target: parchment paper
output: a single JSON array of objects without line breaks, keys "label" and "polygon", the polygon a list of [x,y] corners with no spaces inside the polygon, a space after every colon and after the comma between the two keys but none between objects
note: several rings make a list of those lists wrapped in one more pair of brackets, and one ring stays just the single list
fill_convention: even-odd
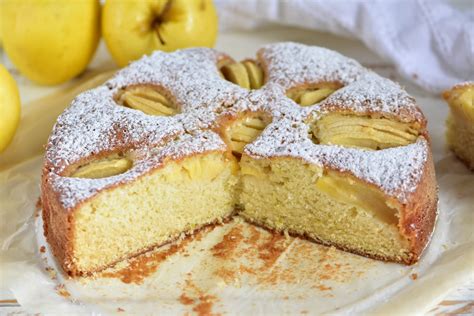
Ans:
[{"label": "parchment paper", "polygon": [[[451,289],[474,274],[474,176],[444,146],[444,124],[447,108],[439,98],[415,93],[417,99],[429,121],[439,188],[439,216],[432,240],[420,262],[412,267],[375,261],[298,239],[275,236],[238,219],[202,232],[197,237],[163,248],[129,263],[124,263],[94,279],[66,280],[56,266],[43,237],[41,218],[34,212],[39,193],[39,180],[42,158],[36,150],[20,155],[16,165],[14,153],[8,157],[8,165],[0,166],[0,277],[3,285],[10,289],[25,310],[47,314],[114,313],[164,314],[177,313],[208,314],[212,313],[239,314],[296,314],[339,313],[410,314],[426,312]],[[36,133],[48,134],[52,124],[51,113],[60,113],[70,95],[58,95],[26,108],[25,116],[33,113],[42,122],[29,131],[22,128],[10,152],[23,152],[30,148],[40,148],[44,139],[32,136]],[[44,103],[54,112],[38,110]]]}]

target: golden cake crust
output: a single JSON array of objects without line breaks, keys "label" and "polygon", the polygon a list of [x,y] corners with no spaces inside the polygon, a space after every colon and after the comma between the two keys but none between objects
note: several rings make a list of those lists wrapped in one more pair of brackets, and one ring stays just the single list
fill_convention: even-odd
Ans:
[{"label": "golden cake crust", "polygon": [[[230,150],[222,138],[224,129],[246,114],[266,116],[269,124],[257,139],[245,147],[243,154],[256,159],[269,159],[287,156],[352,176],[380,190],[401,209],[400,231],[411,243],[411,259],[402,263],[411,264],[416,262],[427,244],[435,223],[437,201],[436,182],[425,118],[413,99],[398,85],[362,67],[355,61],[327,49],[291,43],[280,43],[266,46],[257,52],[257,61],[264,68],[265,85],[261,89],[248,91],[224,80],[219,76],[218,65],[224,60],[232,60],[229,56],[210,49],[188,49],[169,54],[157,52],[132,64],[103,85],[78,96],[59,118],[48,141],[41,186],[45,235],[55,255],[65,271],[73,276],[84,273],[75,267],[74,256],[75,211],[82,205],[100,193],[131,182],[162,167],[168,161],[175,161],[201,153]],[[313,122],[328,113],[338,112],[352,115],[388,118],[415,126],[419,133],[416,143],[400,147],[374,151],[330,145],[317,145],[308,137],[308,130]],[[151,85],[156,87],[180,109],[180,114],[168,117],[152,117],[117,104],[116,97],[120,90],[134,85]],[[134,166],[125,173],[103,179],[78,179],[69,176],[77,167],[87,162],[107,157],[112,153],[133,153]],[[305,108],[301,107],[285,95],[288,90],[319,85],[319,83],[334,83],[341,88],[321,102]]]}]

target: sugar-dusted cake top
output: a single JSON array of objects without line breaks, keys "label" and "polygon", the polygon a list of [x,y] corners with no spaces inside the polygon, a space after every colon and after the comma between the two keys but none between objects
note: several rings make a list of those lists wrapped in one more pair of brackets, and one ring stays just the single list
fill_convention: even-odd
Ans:
[{"label": "sugar-dusted cake top", "polygon": [[[356,61],[324,48],[307,46],[294,43],[278,43],[265,46],[258,51],[257,58],[265,70],[265,86],[256,90],[247,90],[223,79],[219,76],[218,61],[229,57],[212,49],[200,48],[182,50],[171,53],[156,52],[133,63],[119,72],[103,85],[79,95],[58,119],[48,142],[45,165],[46,175],[56,191],[63,206],[68,210],[106,188],[135,179],[146,172],[163,164],[164,157],[174,159],[195,153],[226,149],[226,145],[214,130],[222,116],[245,112],[263,112],[272,118],[271,122],[254,142],[246,146],[244,153],[256,159],[279,156],[297,157],[311,163],[351,173],[355,176],[379,187],[387,194],[405,202],[418,185],[430,150],[427,140],[421,135],[414,144],[376,151],[316,144],[308,137],[309,121],[329,112],[340,111],[362,115],[376,113],[380,116],[393,118],[401,122],[418,122],[422,127],[427,123],[414,101],[399,85],[364,68]],[[151,116],[139,111],[119,105],[114,96],[128,85],[151,84],[161,87],[179,108],[181,113],[171,116]],[[134,152],[135,160],[131,169],[122,174],[102,179],[88,179],[67,177],[67,168],[89,157],[117,151]],[[286,91],[299,85],[319,82],[335,82],[343,86],[321,102],[307,107],[302,107],[286,96]]]}]

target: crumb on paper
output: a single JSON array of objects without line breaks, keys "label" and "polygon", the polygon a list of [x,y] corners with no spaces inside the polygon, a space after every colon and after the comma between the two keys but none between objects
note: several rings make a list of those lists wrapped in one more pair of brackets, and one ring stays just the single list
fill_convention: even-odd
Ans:
[{"label": "crumb on paper", "polygon": [[49,277],[53,280],[57,279],[57,272],[51,267],[47,266],[46,268],[45,266],[45,271],[48,273]]},{"label": "crumb on paper", "polygon": [[45,253],[46,251],[46,247],[45,246],[41,246],[39,250],[41,254],[42,253]]},{"label": "crumb on paper", "polygon": [[37,201],[35,205],[34,216],[36,218],[40,216],[42,207],[42,202],[41,197],[38,197]]},{"label": "crumb on paper", "polygon": [[66,289],[64,284],[60,284],[55,288],[58,294],[66,298],[69,298],[71,295]]},{"label": "crumb on paper", "polygon": [[118,309],[117,307],[117,312],[124,312],[125,310],[119,307]]},{"label": "crumb on paper", "polygon": [[317,285],[312,288],[314,288],[318,289],[320,291],[328,291],[332,290],[332,287],[326,286],[322,284],[318,285]]},{"label": "crumb on paper", "polygon": [[418,274],[416,273],[412,273],[410,276],[410,277],[412,280],[416,280],[418,278]]}]

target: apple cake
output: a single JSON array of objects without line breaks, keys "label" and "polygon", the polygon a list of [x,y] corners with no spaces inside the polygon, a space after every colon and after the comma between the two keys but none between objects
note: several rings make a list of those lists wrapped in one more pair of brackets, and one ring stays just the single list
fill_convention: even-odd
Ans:
[{"label": "apple cake", "polygon": [[448,145],[461,161],[465,163],[467,167],[474,171],[474,82],[466,82],[457,85],[442,94],[448,104],[451,110],[446,123],[447,127],[447,131],[446,136]]},{"label": "apple cake", "polygon": [[430,239],[437,213],[437,188],[426,120],[413,98],[397,84],[374,73],[353,60],[328,49],[292,43],[277,43],[262,47],[254,58],[238,62],[225,54],[208,48],[185,49],[171,53],[156,52],[130,64],[103,85],[79,95],[57,120],[47,145],[41,185],[43,206],[44,232],[54,254],[65,271],[72,276],[87,275],[196,231],[206,225],[223,221],[232,216],[241,216],[250,222],[268,229],[301,237],[375,259],[408,264],[416,263]]}]

